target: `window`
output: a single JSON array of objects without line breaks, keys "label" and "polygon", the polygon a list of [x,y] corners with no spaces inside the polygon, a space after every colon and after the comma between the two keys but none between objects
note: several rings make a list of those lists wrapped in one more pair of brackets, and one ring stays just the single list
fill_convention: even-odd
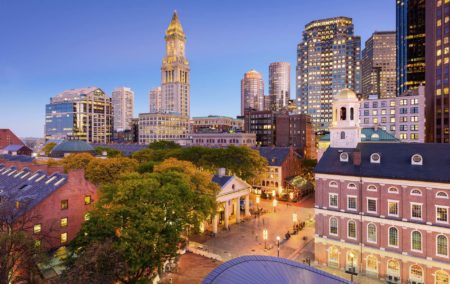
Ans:
[{"label": "window", "polygon": [[368,242],[376,243],[377,241],[377,230],[375,225],[371,223],[372,224],[368,224],[367,231],[367,238]]},{"label": "window", "polygon": [[442,256],[447,256],[448,254],[448,241],[446,236],[442,235],[438,235],[436,241],[436,254]]},{"label": "window", "polygon": [[62,245],[63,244],[67,242],[67,233],[62,233],[60,237],[60,241]]},{"label": "window", "polygon": [[84,215],[84,220],[87,221],[90,219],[90,213],[89,212]]},{"label": "window", "polygon": [[348,231],[347,229],[348,234],[348,238],[355,239],[356,239],[356,222],[351,220],[351,221],[348,222]]},{"label": "window", "polygon": [[416,203],[411,203],[411,218],[414,219],[422,219],[422,204]]},{"label": "window", "polygon": [[338,185],[337,182],[333,181],[332,180],[329,184],[329,187],[336,187],[337,189]]},{"label": "window", "polygon": [[449,282],[449,275],[444,271],[439,270],[441,271],[435,271],[435,284],[448,284]]},{"label": "window", "polygon": [[376,257],[372,255],[369,255],[367,258],[367,266],[366,264],[367,270],[378,273],[378,262]]},{"label": "window", "polygon": [[329,207],[337,208],[338,206],[338,194],[334,193],[330,193],[329,196]]},{"label": "window", "polygon": [[398,229],[394,227],[390,227],[389,230],[389,244],[387,245],[397,247],[398,245]]},{"label": "window", "polygon": [[422,196],[422,195],[421,191],[417,189],[413,189],[411,192],[411,195],[418,196]]},{"label": "window", "polygon": [[357,189],[357,186],[353,183],[349,183],[351,184],[348,184],[347,188],[350,189]]},{"label": "window", "polygon": [[440,191],[442,192],[438,192],[436,195],[436,198],[448,199],[448,197],[447,193]]},{"label": "window", "polygon": [[86,206],[87,205],[91,204],[91,200],[92,202],[91,197],[90,195],[86,195],[84,198],[84,202]]},{"label": "window", "polygon": [[394,187],[389,187],[388,192],[391,193],[398,193],[398,189]]},{"label": "window", "polygon": [[61,218],[60,222],[60,226],[62,227],[66,227],[68,224],[68,218],[66,217],[62,218]]},{"label": "window", "polygon": [[372,198],[368,198],[367,201],[367,211],[372,213],[376,213],[377,211],[377,200]]},{"label": "window", "polygon": [[333,235],[337,235],[338,233],[338,223],[336,218],[332,217],[331,219],[330,217],[330,234]]},{"label": "window", "polygon": [[448,207],[438,206],[436,206],[436,222],[447,223],[448,223]]},{"label": "window", "polygon": [[374,185],[369,185],[367,188],[368,191],[377,191],[377,187]]},{"label": "window", "polygon": [[356,210],[357,208],[357,197],[355,196],[348,196],[347,199],[347,209],[350,210]]},{"label": "window", "polygon": [[40,248],[41,244],[41,240],[35,240],[34,243],[35,248]]},{"label": "window", "polygon": [[389,216],[393,216],[398,217],[399,213],[399,202],[397,201],[388,201],[388,214]]},{"label": "window", "polygon": [[420,232],[418,231],[414,231],[411,233],[412,245],[411,249],[417,251],[422,251],[422,237]]},{"label": "window", "polygon": [[397,260],[392,259],[388,261],[387,266],[387,274],[391,276],[399,276],[400,274],[400,264],[398,260]]},{"label": "window", "polygon": [[410,268],[410,280],[412,281],[419,282],[423,282],[423,271],[421,267],[422,266],[416,265],[411,265]]},{"label": "window", "polygon": [[345,139],[345,132],[343,131],[341,131],[340,135],[340,139]]},{"label": "window", "polygon": [[33,228],[34,235],[35,234],[39,234],[41,231],[41,224],[35,224]]},{"label": "window", "polygon": [[68,209],[68,200],[61,200],[61,202],[60,207],[61,205],[61,210],[65,210]]},{"label": "window", "polygon": [[338,267],[339,261],[339,250],[335,247],[330,247],[329,251],[328,256],[329,265],[333,267]]}]

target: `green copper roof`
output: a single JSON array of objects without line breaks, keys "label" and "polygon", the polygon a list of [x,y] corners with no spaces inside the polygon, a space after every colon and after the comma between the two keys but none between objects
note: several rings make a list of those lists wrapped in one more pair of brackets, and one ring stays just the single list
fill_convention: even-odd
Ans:
[{"label": "green copper roof", "polygon": [[81,153],[85,152],[94,153],[95,151],[93,147],[86,142],[85,141],[77,140],[65,140],[62,142],[54,147],[50,155],[54,157],[60,156],[64,156],[65,153]]},{"label": "green copper roof", "polygon": [[[364,142],[400,142],[400,140],[390,133],[380,128],[377,129],[373,128],[362,128],[361,131],[361,141]],[[320,141],[330,141],[330,134],[324,134],[320,139]]]}]

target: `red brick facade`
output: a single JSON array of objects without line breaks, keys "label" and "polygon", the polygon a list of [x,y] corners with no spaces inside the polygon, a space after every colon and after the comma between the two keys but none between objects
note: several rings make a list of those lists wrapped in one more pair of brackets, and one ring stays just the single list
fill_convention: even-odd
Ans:
[{"label": "red brick facade", "polygon": [[0,149],[2,149],[9,145],[14,144],[23,145],[23,142],[9,129],[0,129]]}]

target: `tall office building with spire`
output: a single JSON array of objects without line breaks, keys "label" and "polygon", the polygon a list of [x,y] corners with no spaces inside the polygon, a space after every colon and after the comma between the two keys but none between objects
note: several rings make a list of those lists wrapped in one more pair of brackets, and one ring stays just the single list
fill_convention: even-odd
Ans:
[{"label": "tall office building with spire", "polygon": [[166,48],[166,55],[163,59],[161,70],[161,91],[162,95],[161,108],[163,112],[170,113],[174,113],[188,117],[190,116],[190,86],[189,82],[190,78],[190,72],[189,63],[185,55],[185,47],[186,37],[184,33],[176,11],[175,11],[165,34]]}]

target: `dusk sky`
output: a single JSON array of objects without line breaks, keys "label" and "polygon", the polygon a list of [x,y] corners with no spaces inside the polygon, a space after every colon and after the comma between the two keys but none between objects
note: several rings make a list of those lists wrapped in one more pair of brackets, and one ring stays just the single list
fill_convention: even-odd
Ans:
[{"label": "dusk sky", "polygon": [[9,128],[22,137],[26,136],[43,137],[45,117],[45,105],[51,97],[67,89],[91,86],[101,87],[110,97],[113,89],[119,86],[130,86],[135,92],[135,114],[148,111],[148,91],[160,84],[160,68],[165,49],[164,34],[172,16],[173,10],[177,11],[187,37],[186,51],[191,70],[191,116],[216,115],[236,116],[240,111],[240,80],[245,72],[253,68],[261,72],[264,77],[266,95],[268,91],[268,64],[275,61],[287,61],[291,63],[291,96],[295,97],[295,77],[296,47],[304,27],[311,20],[337,16],[346,16],[354,18],[355,34],[362,36],[362,49],[366,39],[375,31],[395,30],[395,0],[294,0],[290,1],[232,0],[222,1],[120,0],[27,0],[0,0],[0,128]]}]

